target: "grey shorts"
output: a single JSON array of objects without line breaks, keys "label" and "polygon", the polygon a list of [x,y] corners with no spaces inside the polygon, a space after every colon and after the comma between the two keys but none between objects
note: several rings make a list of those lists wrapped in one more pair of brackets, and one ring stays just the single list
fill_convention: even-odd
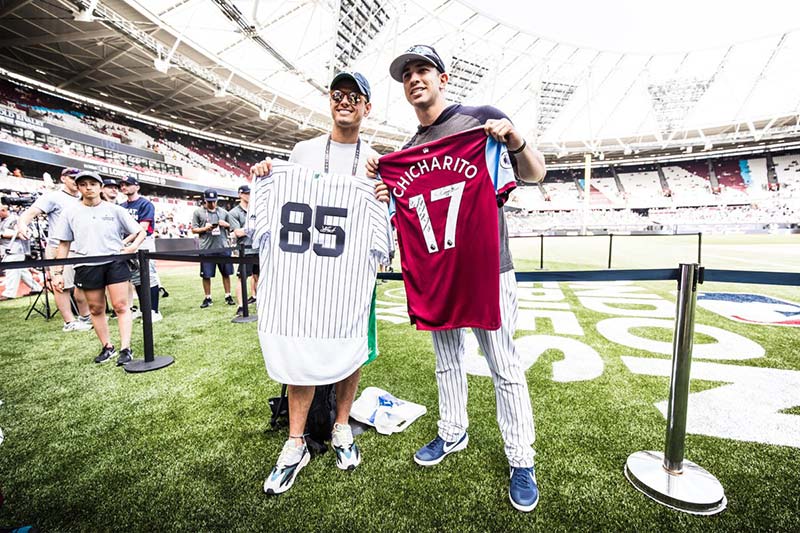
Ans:
[{"label": "grey shorts", "polygon": [[[148,261],[150,278],[150,288],[160,286],[160,280],[156,268],[155,261],[153,260]],[[131,275],[131,283],[135,286],[141,285],[140,270],[134,270]]]}]

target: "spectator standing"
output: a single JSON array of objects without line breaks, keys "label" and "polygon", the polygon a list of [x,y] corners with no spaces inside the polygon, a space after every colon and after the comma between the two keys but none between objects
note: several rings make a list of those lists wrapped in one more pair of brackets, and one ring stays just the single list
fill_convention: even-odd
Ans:
[{"label": "spectator standing", "polygon": [[[18,220],[18,216],[10,211],[8,206],[0,203],[0,250],[4,254],[2,262],[23,261],[26,255],[25,245],[29,245],[28,241],[23,241],[16,239],[17,234],[16,227]],[[1,296],[0,300],[16,298],[20,281],[24,282],[30,289],[32,293],[37,293],[43,290],[42,286],[35,280],[27,268],[15,268],[5,270],[5,288]]]},{"label": "spectator standing", "polygon": [[[201,250],[206,250],[224,248],[228,247],[228,233],[231,227],[228,212],[217,205],[218,199],[218,193],[212,189],[206,189],[204,193],[204,205],[194,211],[192,219],[192,233],[199,236]],[[211,293],[211,278],[215,277],[218,268],[222,277],[226,305],[236,305],[230,291],[230,277],[233,272],[233,264],[217,264],[209,262],[200,262],[200,271],[204,293],[204,299],[200,307],[206,308],[213,304]],[[231,256],[230,250],[212,253],[216,256]]]},{"label": "spectator standing", "polygon": [[[238,188],[239,202],[229,213],[232,226],[233,233],[237,239],[237,245],[244,244],[245,250],[252,249],[252,240],[247,234],[245,230],[250,196],[250,186],[245,184]],[[250,296],[247,303],[252,305],[256,300],[256,288],[258,277],[260,273],[258,264],[245,264],[240,266],[237,272],[237,276],[241,278],[243,269],[245,277],[251,278],[250,291]],[[236,283],[236,297],[238,305],[236,316],[243,316],[244,305],[242,297],[241,283]]]},{"label": "spectator standing", "polygon": [[[81,202],[65,211],[53,233],[59,241],[56,258],[67,257],[71,246],[77,255],[86,257],[134,253],[145,238],[146,232],[123,207],[100,200],[102,180],[95,172],[82,172],[75,177],[82,196]],[[120,366],[133,361],[130,346],[132,322],[127,289],[131,274],[126,260],[112,260],[99,263],[78,264],[75,268],[75,284],[84,290],[88,301],[96,334],[102,345],[101,351],[94,359],[94,363],[105,363],[118,354],[111,340],[106,314],[105,290],[110,296],[111,304],[117,316],[121,347],[116,364]],[[56,267],[52,269],[54,287],[57,292],[64,289],[62,271]],[[133,241],[126,247],[122,235],[135,235]]]},{"label": "spectator standing", "polygon": [[9,170],[6,163],[1,163],[0,166],[0,177],[3,178],[9,175]]},{"label": "spectator standing", "polygon": [[[47,215],[48,232],[52,233],[56,227],[62,212],[80,202],[78,189],[74,178],[80,171],[74,168],[65,168],[60,175],[62,186],[60,190],[50,192],[39,197],[30,208],[21,215],[17,225],[17,232],[20,239],[27,240],[29,236],[29,226],[34,218],[43,214]],[[73,314],[69,290],[74,288],[74,266],[65,264],[61,270],[64,290],[53,293],[56,305],[64,321],[63,332],[84,331],[92,328],[91,320],[89,316],[89,308],[82,291],[78,287],[73,291],[79,315],[77,320]],[[55,259],[56,250],[60,242],[52,236],[48,236],[47,245],[45,249],[45,259]]]},{"label": "spectator standing", "polygon": [[[146,232],[146,239],[140,248],[150,251],[155,251],[154,233],[155,229],[155,208],[152,202],[139,194],[140,184],[134,176],[127,176],[120,181],[120,190],[128,199],[119,205],[127,210]],[[159,311],[160,280],[156,268],[155,261],[148,261],[150,278],[150,289],[153,322],[159,321],[163,318]],[[135,270],[131,277],[131,282],[139,297],[139,301],[142,301],[141,291],[142,291],[140,274],[139,270]],[[132,288],[129,292],[131,304],[133,295]]]},{"label": "spectator standing", "polygon": [[119,185],[115,179],[111,178],[103,178],[103,186],[101,190],[101,199],[111,203],[116,204],[119,191]]}]

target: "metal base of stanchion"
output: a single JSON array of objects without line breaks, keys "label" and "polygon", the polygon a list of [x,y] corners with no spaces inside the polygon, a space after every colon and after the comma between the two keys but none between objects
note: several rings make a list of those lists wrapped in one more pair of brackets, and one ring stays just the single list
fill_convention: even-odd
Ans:
[{"label": "metal base of stanchion", "polygon": [[160,369],[171,365],[174,361],[174,357],[164,356],[156,356],[153,361],[149,362],[143,360],[135,360],[124,366],[125,371],[129,373],[142,373]]},{"label": "metal base of stanchion", "polygon": [[230,321],[233,323],[248,323],[253,322],[258,320],[258,316],[256,315],[251,315],[247,316],[239,316],[235,317]]},{"label": "metal base of stanchion", "polygon": [[635,488],[657,502],[671,508],[687,513],[699,515],[713,515],[722,511],[728,506],[723,487],[715,477],[703,468],[684,459],[682,472],[678,474],[671,473],[664,468],[664,453],[652,451],[640,451],[629,456],[624,469],[626,477]]}]

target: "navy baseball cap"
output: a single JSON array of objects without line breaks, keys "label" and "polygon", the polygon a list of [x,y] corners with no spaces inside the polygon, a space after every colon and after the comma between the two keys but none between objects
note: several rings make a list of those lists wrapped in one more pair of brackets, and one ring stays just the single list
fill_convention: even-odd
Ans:
[{"label": "navy baseball cap", "polygon": [[121,179],[120,183],[122,184],[131,185],[139,185],[139,183],[137,179],[133,176],[125,176],[125,177]]},{"label": "navy baseball cap", "polygon": [[330,83],[330,88],[332,91],[338,83],[345,80],[349,80],[354,82],[362,94],[366,97],[367,101],[371,101],[371,88],[366,78],[361,74],[357,72],[353,72],[343,71],[336,75]]},{"label": "navy baseball cap", "polygon": [[103,186],[116,187],[118,187],[118,184],[116,180],[112,178],[103,178]]},{"label": "navy baseball cap", "polygon": [[70,176],[74,177],[82,171],[80,169],[69,167],[62,169],[61,175],[64,176]]},{"label": "navy baseball cap", "polygon": [[250,189],[249,185],[245,184],[243,185],[241,185],[238,189],[238,193],[250,193]]},{"label": "navy baseball cap", "polygon": [[211,202],[219,201],[218,200],[218,194],[215,190],[211,189],[208,189],[204,191],[204,201]]},{"label": "navy baseball cap", "polygon": [[447,71],[444,63],[439,55],[433,47],[426,45],[414,45],[405,52],[393,60],[390,66],[390,74],[393,79],[402,83],[403,70],[408,63],[415,61],[424,61],[435,67],[441,74]]},{"label": "navy baseball cap", "polygon": [[78,173],[75,177],[76,182],[85,179],[92,179],[96,181],[102,185],[104,180],[96,173],[91,171],[85,171]]}]

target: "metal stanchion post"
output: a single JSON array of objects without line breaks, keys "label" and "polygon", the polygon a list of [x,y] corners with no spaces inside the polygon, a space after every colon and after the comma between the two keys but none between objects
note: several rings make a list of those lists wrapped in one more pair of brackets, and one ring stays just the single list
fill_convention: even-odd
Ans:
[{"label": "metal stanchion post", "polygon": [[696,464],[684,459],[684,451],[694,326],[696,291],[700,271],[699,264],[681,264],[680,269],[675,331],[673,342],[673,356],[668,407],[665,453],[653,451],[640,451],[629,456],[624,469],[626,477],[634,487],[657,502],[680,511],[701,515],[712,515],[723,511],[727,504],[723,487],[714,476]]},{"label": "metal stanchion post", "polygon": [[543,269],[544,249],[544,235],[540,233],[540,270]]},{"label": "metal stanchion post", "polygon": [[702,264],[701,258],[702,256],[702,232],[698,232],[698,247],[697,262],[698,264]]},{"label": "metal stanchion post", "polygon": [[608,260],[608,269],[611,269],[612,263],[612,254],[613,238],[613,234],[609,233],[609,239]]},{"label": "metal stanchion post", "polygon": [[241,275],[240,276],[242,307],[243,315],[232,318],[231,322],[236,323],[247,323],[259,320],[258,319],[257,315],[250,315],[248,302],[247,283],[248,276],[246,275],[248,266],[244,261],[245,257],[245,246],[242,242],[238,247],[239,259],[240,260],[239,267]]},{"label": "metal stanchion post", "polygon": [[146,250],[139,250],[137,254],[139,262],[141,289],[140,301],[142,314],[143,332],[144,360],[135,360],[124,366],[125,371],[131,373],[141,373],[159,369],[168,366],[174,362],[174,358],[167,356],[154,357],[153,341],[152,318],[152,305],[150,293],[149,259]]}]

